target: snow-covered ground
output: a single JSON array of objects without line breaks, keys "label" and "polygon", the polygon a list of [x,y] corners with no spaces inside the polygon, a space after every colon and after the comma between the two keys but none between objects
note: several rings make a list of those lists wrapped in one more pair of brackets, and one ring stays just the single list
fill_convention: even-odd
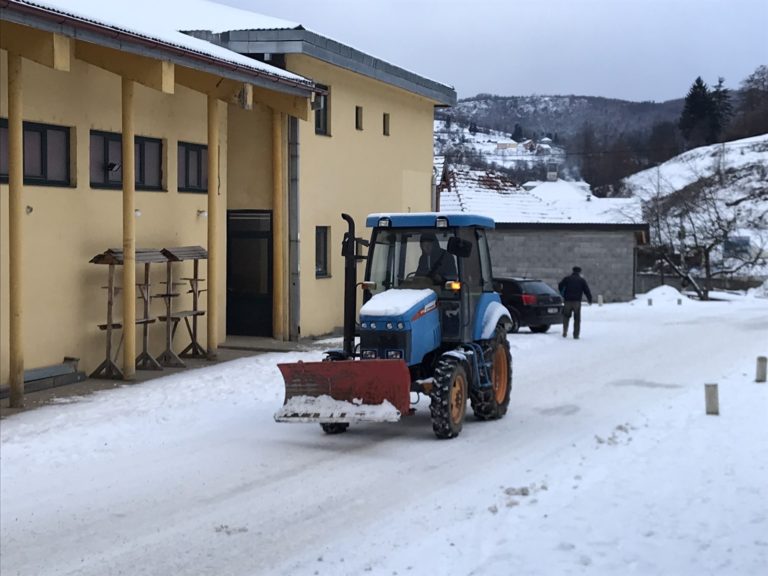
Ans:
[{"label": "snow-covered ground", "polygon": [[[11,575],[389,575],[629,574],[650,575],[763,575],[768,565],[768,383],[755,383],[756,357],[768,354],[768,298],[731,295],[710,303],[683,299],[670,288],[660,288],[630,303],[585,307],[581,340],[563,339],[556,328],[546,334],[510,334],[514,363],[514,387],[509,415],[498,422],[477,422],[470,415],[459,438],[443,442],[434,439],[424,399],[415,414],[396,424],[361,424],[338,436],[325,436],[317,425],[274,423],[273,415],[283,400],[277,362],[319,359],[319,353],[265,354],[63,402],[6,418],[1,422],[0,523],[0,574]],[[719,384],[720,416],[705,415],[705,383]]]}]

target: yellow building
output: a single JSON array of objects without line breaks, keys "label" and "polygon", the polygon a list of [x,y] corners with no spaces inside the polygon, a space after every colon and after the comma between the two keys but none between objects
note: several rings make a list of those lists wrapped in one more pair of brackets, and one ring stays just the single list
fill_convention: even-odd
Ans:
[{"label": "yellow building", "polygon": [[[75,0],[9,1],[0,8],[0,384],[10,386],[12,403],[19,400],[25,371],[57,364],[67,357],[80,358],[80,369],[90,373],[105,360],[105,335],[108,267],[89,262],[110,248],[123,250],[124,264],[117,265],[113,323],[120,324],[111,355],[128,380],[134,375],[135,359],[143,349],[142,332],[146,325],[150,353],[158,356],[166,344],[163,322],[141,325],[145,250],[200,245],[209,252],[199,268],[206,292],[201,295],[198,340],[211,357],[230,334],[261,335],[282,339],[325,334],[342,324],[341,212],[352,214],[361,225],[367,212],[430,210],[433,106],[455,103],[454,90],[419,77],[284,22],[198,0],[163,3],[164,8],[177,4],[172,25],[145,24],[149,0],[118,4]],[[177,311],[191,308],[188,279],[193,273],[191,261],[171,264],[172,280],[186,285],[164,287],[166,264],[151,263],[151,293],[178,292],[172,303]],[[237,33],[221,33],[230,23],[246,21],[254,30],[246,33],[269,44],[234,45]],[[150,300],[149,316],[157,319],[165,313],[163,297]],[[181,319],[174,346],[177,352],[188,343]],[[212,24],[216,31],[183,35],[175,29],[202,30],[201,23]]]}]

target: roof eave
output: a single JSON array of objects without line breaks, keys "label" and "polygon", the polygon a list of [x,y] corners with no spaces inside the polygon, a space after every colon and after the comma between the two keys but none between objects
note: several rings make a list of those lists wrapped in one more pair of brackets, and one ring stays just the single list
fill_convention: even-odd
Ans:
[{"label": "roof eave", "polygon": [[7,21],[134,54],[156,59],[160,58],[181,66],[198,70],[229,79],[296,96],[310,97],[314,84],[310,81],[302,82],[246,67],[202,53],[189,50],[165,42],[93,22],[88,21],[33,5],[13,0],[0,0],[0,17]]}]

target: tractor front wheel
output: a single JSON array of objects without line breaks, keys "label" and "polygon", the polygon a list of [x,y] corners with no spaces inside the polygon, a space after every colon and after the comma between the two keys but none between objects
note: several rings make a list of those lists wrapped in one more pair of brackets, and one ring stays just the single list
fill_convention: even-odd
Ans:
[{"label": "tractor front wheel", "polygon": [[467,395],[468,388],[466,371],[457,358],[448,356],[440,359],[435,370],[433,388],[430,396],[431,400],[430,408],[433,430],[436,436],[441,439],[456,438],[461,432],[466,411]]},{"label": "tractor front wheel", "polygon": [[510,400],[512,381],[512,364],[509,343],[503,326],[498,326],[494,338],[489,341],[489,345],[486,351],[486,357],[491,363],[490,372],[491,388],[480,391],[476,399],[473,395],[472,408],[477,419],[484,420],[499,419],[506,414]]}]

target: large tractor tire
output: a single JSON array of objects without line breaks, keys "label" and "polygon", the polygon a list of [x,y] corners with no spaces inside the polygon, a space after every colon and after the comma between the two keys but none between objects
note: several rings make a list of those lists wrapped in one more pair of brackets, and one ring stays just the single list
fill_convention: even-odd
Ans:
[{"label": "large tractor tire", "polygon": [[468,384],[467,375],[464,367],[456,357],[446,356],[439,360],[434,376],[434,384],[430,396],[431,400],[430,408],[433,430],[436,436],[441,439],[447,439],[457,437],[461,432],[466,411]]},{"label": "large tractor tire", "polygon": [[472,397],[472,406],[475,417],[481,420],[492,420],[501,418],[507,413],[512,387],[512,364],[509,344],[504,327],[500,325],[496,330],[494,337],[490,340],[486,352],[486,357],[491,363],[490,377],[492,385],[490,389],[483,390]]}]

